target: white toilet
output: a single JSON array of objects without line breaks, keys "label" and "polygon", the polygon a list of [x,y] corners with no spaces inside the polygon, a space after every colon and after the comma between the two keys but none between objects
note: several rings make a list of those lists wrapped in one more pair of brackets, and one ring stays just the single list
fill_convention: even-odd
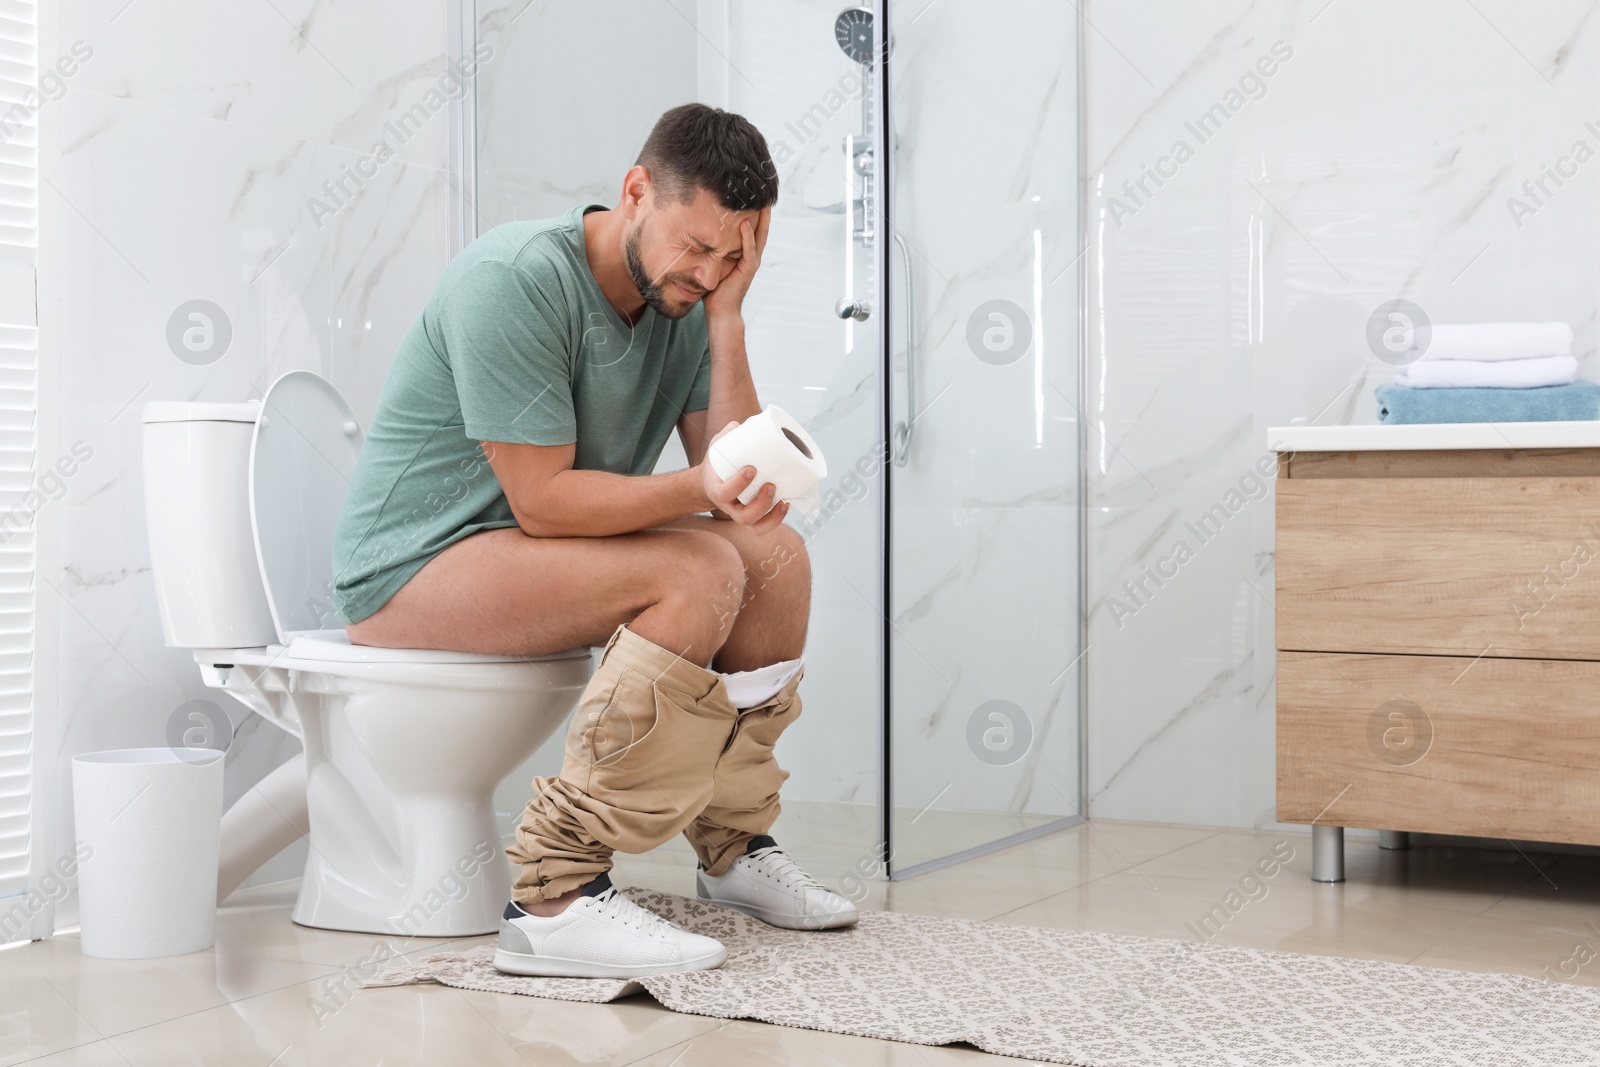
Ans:
[{"label": "white toilet", "polygon": [[[244,798],[223,822],[225,867],[231,840],[272,842],[264,855],[246,857],[247,873],[297,835],[280,829],[294,821],[302,772],[311,846],[293,920],[303,925],[348,931],[425,936],[465,936],[494,932],[508,896],[512,876],[491,802],[495,787],[563,724],[592,673],[592,650],[586,647],[533,659],[452,652],[351,646],[334,613],[331,558],[335,525],[361,447],[362,433],[346,401],[325,378],[299,370],[277,379],[260,403],[153,402],[144,407],[143,430],[146,506],[153,574],[167,646],[191,648],[205,680],[304,741],[304,764],[280,769],[264,804],[261,790]],[[276,821],[280,828],[252,827],[249,822]]]}]

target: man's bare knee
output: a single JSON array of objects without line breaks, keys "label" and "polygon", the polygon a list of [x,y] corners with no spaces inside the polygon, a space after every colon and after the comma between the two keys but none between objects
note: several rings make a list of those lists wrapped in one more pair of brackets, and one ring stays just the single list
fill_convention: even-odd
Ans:
[{"label": "man's bare knee", "polygon": [[744,569],[737,549],[712,533],[681,529],[663,529],[650,532],[649,552],[638,560],[635,577],[648,603],[629,625],[634,632],[703,666],[710,663],[731,634],[744,596]]},{"label": "man's bare knee", "polygon": [[744,598],[746,577],[743,562],[737,548],[724,538],[710,532],[684,531],[674,539],[673,551],[662,570],[661,578],[665,598],[681,603],[692,604],[703,608],[720,641],[730,632]]},{"label": "man's bare knee", "polygon": [[803,536],[791,526],[781,525],[760,539],[758,552],[749,560],[746,587],[746,600],[758,595],[764,591],[793,590],[809,594],[811,571],[809,556]]}]

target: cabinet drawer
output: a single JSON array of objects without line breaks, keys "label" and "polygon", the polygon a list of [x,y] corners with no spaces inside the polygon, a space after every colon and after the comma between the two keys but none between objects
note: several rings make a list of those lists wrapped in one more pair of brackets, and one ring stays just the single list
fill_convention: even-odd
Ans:
[{"label": "cabinet drawer", "polygon": [[1278,649],[1547,658],[1600,659],[1600,477],[1536,476],[1466,477],[1290,477],[1277,480],[1276,568]]},{"label": "cabinet drawer", "polygon": [[1600,663],[1552,660],[1329,654],[1286,652],[1277,654],[1277,816],[1281,821],[1600,845]]}]

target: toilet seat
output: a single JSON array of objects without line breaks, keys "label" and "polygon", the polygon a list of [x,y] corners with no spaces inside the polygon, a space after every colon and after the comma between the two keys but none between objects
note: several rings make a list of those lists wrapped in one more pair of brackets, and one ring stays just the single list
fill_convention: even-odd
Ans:
[{"label": "toilet seat", "polygon": [[495,655],[445,650],[402,648],[355,645],[350,642],[346,631],[342,629],[327,629],[290,634],[286,654],[290,659],[334,663],[401,663],[424,664],[509,663],[536,663],[588,658],[592,650],[586,646],[541,656]]}]

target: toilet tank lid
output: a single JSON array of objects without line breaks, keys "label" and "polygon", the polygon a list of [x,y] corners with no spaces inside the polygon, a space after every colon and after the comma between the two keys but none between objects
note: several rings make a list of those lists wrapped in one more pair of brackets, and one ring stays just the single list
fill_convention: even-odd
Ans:
[{"label": "toilet tank lid", "polygon": [[261,408],[259,400],[246,402],[206,402],[156,401],[145,404],[141,418],[144,423],[217,422],[255,423],[258,419]]}]

